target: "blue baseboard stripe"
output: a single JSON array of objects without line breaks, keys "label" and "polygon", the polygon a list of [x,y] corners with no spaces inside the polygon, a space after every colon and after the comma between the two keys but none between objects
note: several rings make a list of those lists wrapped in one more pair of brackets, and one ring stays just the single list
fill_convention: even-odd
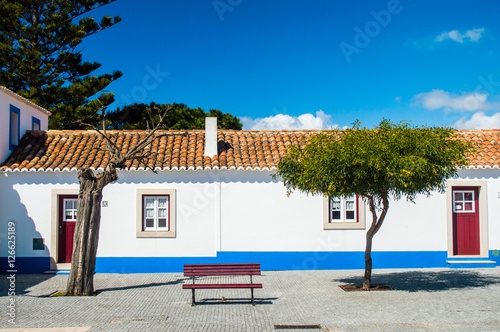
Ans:
[{"label": "blue baseboard stripe", "polygon": [[[163,272],[182,272],[184,264],[204,264],[246,262],[260,262],[262,270],[290,270],[345,269],[364,269],[364,252],[219,252],[216,257],[97,257],[96,272],[103,273],[140,273]],[[434,267],[446,267],[447,252],[372,252],[373,268],[411,268]]]},{"label": "blue baseboard stripe", "polygon": [[[351,252],[242,252],[232,251],[234,252],[218,252],[216,257],[96,257],[96,273],[147,273],[182,272],[184,264],[242,263],[256,262],[261,263],[261,269],[265,271],[274,270],[327,270],[364,269],[364,251]],[[392,252],[372,252],[373,269],[402,268],[426,268],[449,267],[447,253],[443,251],[406,251]],[[16,257],[16,264],[17,273],[39,273],[50,270],[50,257]],[[7,257],[0,257],[0,273],[7,273]],[[494,256],[491,251],[488,259],[495,262],[496,266],[500,265],[500,258]]]}]

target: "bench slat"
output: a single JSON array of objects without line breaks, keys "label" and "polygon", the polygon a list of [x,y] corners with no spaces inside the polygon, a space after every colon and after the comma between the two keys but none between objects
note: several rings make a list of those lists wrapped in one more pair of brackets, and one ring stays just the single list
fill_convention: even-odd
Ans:
[{"label": "bench slat", "polygon": [[228,263],[225,263],[221,264],[185,264],[184,267],[221,267],[228,266],[233,267],[249,266],[260,267],[260,263],[236,263],[232,264]]},{"label": "bench slat", "polygon": [[184,276],[215,276],[238,275],[261,275],[260,263],[236,263],[234,264],[188,264],[184,265]]},{"label": "bench slat", "polygon": [[208,275],[219,275],[217,274],[224,275],[228,275],[233,274],[237,275],[246,274],[261,274],[260,270],[186,270],[185,272],[184,270],[184,275]]},{"label": "bench slat", "polygon": [[182,285],[183,289],[223,289],[254,288],[262,288],[262,284],[257,284],[251,283],[253,284],[184,284]]}]

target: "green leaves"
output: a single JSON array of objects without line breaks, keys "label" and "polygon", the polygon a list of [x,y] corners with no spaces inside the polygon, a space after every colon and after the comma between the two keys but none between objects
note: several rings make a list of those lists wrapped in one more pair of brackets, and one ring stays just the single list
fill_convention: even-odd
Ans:
[{"label": "green leaves", "polygon": [[52,112],[49,127],[57,129],[74,129],[82,127],[73,121],[80,118],[85,122],[96,124],[98,120],[97,114],[92,114],[93,110],[90,100],[113,81],[121,76],[120,72],[95,76],[88,76],[101,65],[94,62],[84,62],[78,46],[84,38],[110,27],[119,22],[121,18],[104,16],[98,24],[92,17],[82,17],[76,25],[74,20],[94,9],[115,1],[89,1],[85,0],[73,1],[58,0],[54,1],[12,1],[0,0],[0,84],[27,98]]},{"label": "green leaves", "polygon": [[293,146],[285,157],[280,160],[275,177],[280,177],[289,191],[296,189],[313,194],[322,194],[333,197],[356,195],[373,196],[379,201],[383,194],[387,193],[395,199],[405,196],[412,201],[417,194],[428,194],[434,190],[443,191],[446,179],[455,175],[458,167],[468,163],[468,154],[473,152],[472,144],[455,138],[453,129],[438,127],[412,127],[406,122],[396,124],[384,119],[377,127],[371,130],[364,128],[357,121],[352,128],[341,131],[330,131],[313,136],[306,147]]},{"label": "green leaves", "polygon": [[[222,113],[220,110],[212,109],[207,112],[200,108],[189,108],[183,104],[173,104],[171,109],[167,114],[162,127],[175,130],[203,129],[205,125],[205,116],[217,117],[218,129],[230,129],[241,130],[242,124],[238,118],[228,113]],[[161,110],[166,110],[170,105],[152,103],[149,105],[135,103],[124,107],[108,114],[108,118],[111,123],[109,127],[113,129],[147,129],[146,121],[150,118],[147,112],[147,108],[153,109],[157,107]]]}]

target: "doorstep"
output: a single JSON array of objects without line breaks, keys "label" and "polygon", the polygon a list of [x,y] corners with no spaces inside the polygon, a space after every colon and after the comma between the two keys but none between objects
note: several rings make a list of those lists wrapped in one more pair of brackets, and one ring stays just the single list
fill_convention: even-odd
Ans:
[{"label": "doorstep", "polygon": [[453,258],[446,261],[446,262],[450,268],[494,268],[497,266],[496,262],[488,259],[474,258]]},{"label": "doorstep", "polygon": [[56,267],[56,269],[53,269],[43,272],[43,274],[63,275],[69,275],[71,266],[71,263],[58,263]]}]

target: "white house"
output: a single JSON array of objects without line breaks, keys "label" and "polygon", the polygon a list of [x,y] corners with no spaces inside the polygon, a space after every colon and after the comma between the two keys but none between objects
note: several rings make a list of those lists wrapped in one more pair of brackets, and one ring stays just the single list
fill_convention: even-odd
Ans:
[{"label": "white house", "polygon": [[[158,154],[158,160],[148,160],[147,166],[156,170],[157,175],[136,160],[119,172],[119,180],[104,188],[101,225],[96,271],[121,273],[182,271],[183,263],[260,262],[263,270],[315,269],[351,269],[364,267],[365,232],[371,217],[362,200],[354,198],[337,202],[321,197],[295,193],[287,197],[285,188],[281,182],[272,178],[277,162],[289,145],[303,142],[318,131],[241,131],[217,130],[214,122],[209,121],[206,130],[170,131],[152,146],[151,150]],[[435,193],[428,197],[418,197],[415,205],[404,200],[392,202],[384,225],[374,239],[373,250],[374,268],[400,268],[466,266],[498,266],[500,241],[500,130],[460,131],[462,137],[479,143],[480,150],[470,167],[459,171],[459,177],[449,181],[446,194]],[[102,138],[94,131],[50,131],[28,131],[19,146],[0,167],[0,224],[3,241],[9,220],[16,224],[16,263],[19,271],[38,272],[56,268],[56,264],[70,261],[78,190],[77,169],[85,165],[98,171],[107,165],[108,155],[98,148],[105,146]],[[146,133],[141,131],[110,131],[124,150],[131,149]],[[2,266],[6,270],[7,252],[5,245],[0,251]]]},{"label": "white house", "polygon": [[50,112],[24,98],[4,87],[0,85],[0,131],[3,135],[0,139],[0,160],[3,161],[7,156],[11,152],[17,147],[21,138],[27,130],[48,130],[48,119]]}]

